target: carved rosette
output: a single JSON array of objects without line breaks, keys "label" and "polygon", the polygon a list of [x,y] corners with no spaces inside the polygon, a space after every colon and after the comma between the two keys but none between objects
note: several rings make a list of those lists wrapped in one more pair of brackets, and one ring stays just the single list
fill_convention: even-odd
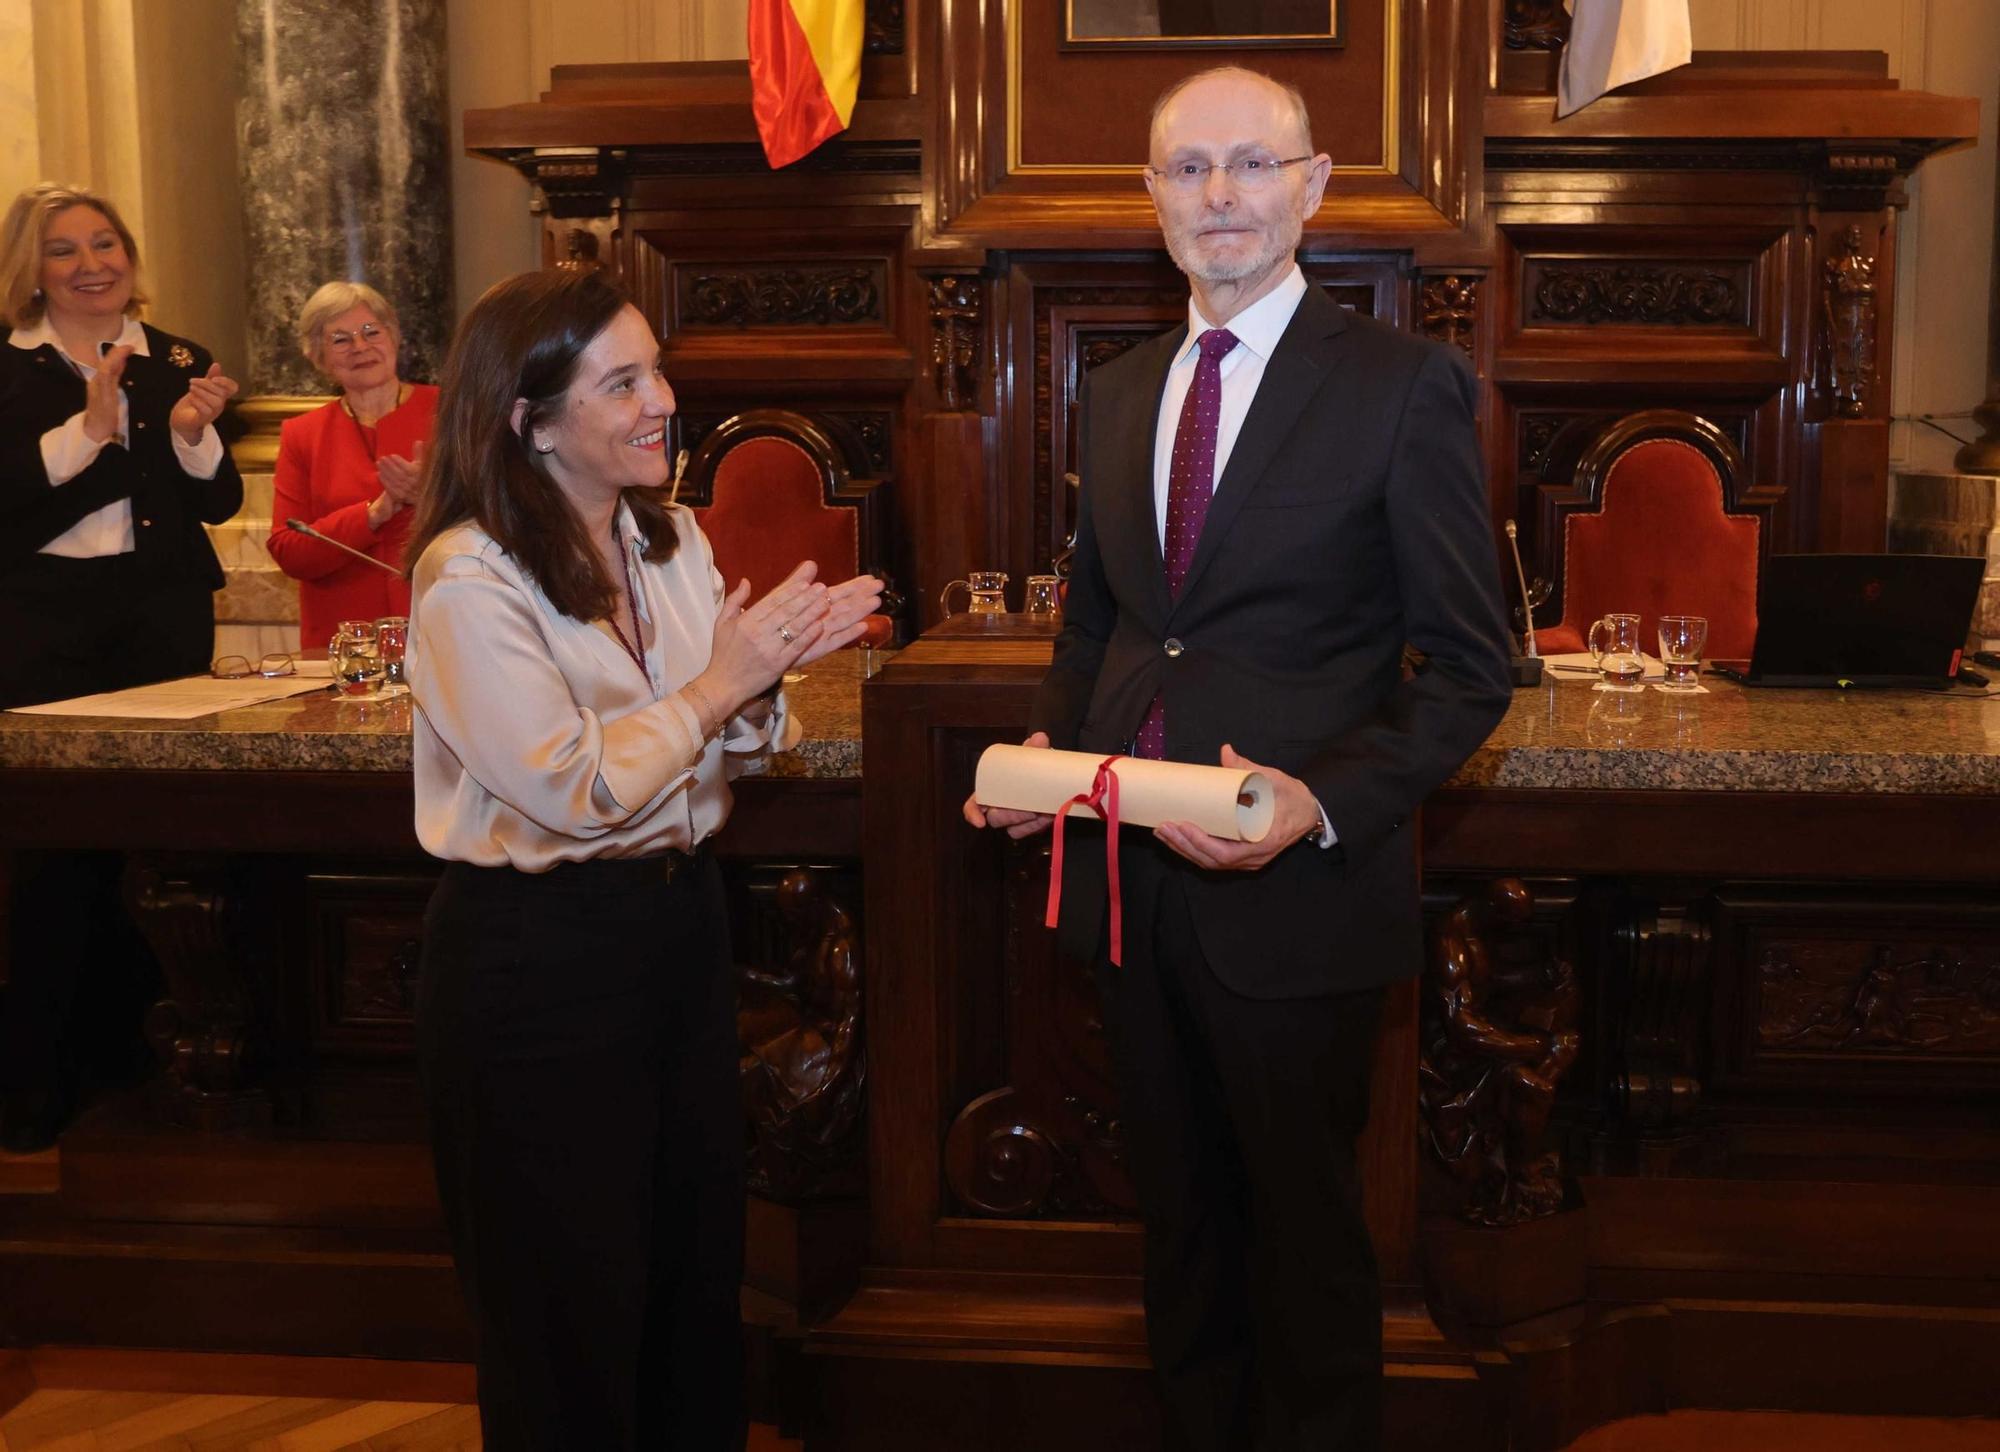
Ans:
[{"label": "carved rosette", "polygon": [[815,268],[783,267],[779,268],[689,269],[679,272],[681,321],[686,325],[747,327],[852,325],[882,320],[884,314],[881,284],[874,269],[850,267]]},{"label": "carved rosette", "polygon": [[1420,298],[1420,323],[1423,333],[1434,340],[1458,347],[1469,357],[1474,356],[1479,292],[1482,279],[1475,275],[1444,274],[1427,276],[1423,280]]},{"label": "carved rosette", "polygon": [[1546,1144],[1548,1121],[1559,1085],[1579,1053],[1579,987],[1572,965],[1539,947],[1525,932],[1534,917],[1535,898],[1519,879],[1502,878],[1460,901],[1433,934],[1422,1003],[1418,1095],[1426,1145],[1461,1189],[1458,1217],[1475,1224],[1502,1227],[1553,1214],[1565,1204],[1560,1154]]},{"label": "carved rosette", "polygon": [[964,1208],[981,1215],[1015,1218],[1031,1217],[1043,1212],[1057,1179],[1062,1155],[1051,1132],[1025,1109],[1017,1090],[1005,1086],[974,1099],[956,1118],[947,1135],[945,1157],[947,1183]]},{"label": "carved rosette", "polygon": [[1736,281],[1725,273],[1709,269],[1627,265],[1619,266],[1543,266],[1534,290],[1534,319],[1570,324],[1714,325],[1743,319],[1743,298]]},{"label": "carved rosette", "polygon": [[978,364],[984,350],[984,282],[980,274],[957,272],[933,275],[927,279],[935,388],[943,411],[956,412],[977,409]]},{"label": "carved rosette", "polygon": [[1822,268],[1820,384],[1832,412],[1848,418],[1865,415],[1876,369],[1877,300],[1874,273],[1876,258],[1865,251],[1860,226],[1848,226],[1832,247]]}]

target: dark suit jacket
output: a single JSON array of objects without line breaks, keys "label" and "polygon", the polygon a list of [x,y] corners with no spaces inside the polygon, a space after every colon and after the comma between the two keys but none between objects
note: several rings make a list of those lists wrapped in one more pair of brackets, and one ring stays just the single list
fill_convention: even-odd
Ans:
[{"label": "dark suit jacket", "polygon": [[129,445],[107,444],[88,468],[61,486],[51,488],[40,454],[40,436],[85,407],[85,383],[50,344],[27,352],[0,341],[0,585],[16,582],[32,568],[36,551],[93,512],[123,497],[133,502],[135,550],[149,577],[160,583],[187,582],[218,590],[223,583],[222,571],[201,524],[227,521],[242,506],[242,480],[226,449],[213,479],[197,480],[184,473],[172,446],[167,419],[194,377],[204,374],[213,361],[205,349],[147,325],[149,356],[129,358],[124,376],[129,412]]},{"label": "dark suit jacket", "polygon": [[[1339,846],[1294,845],[1257,873],[1188,873],[1190,904],[1205,955],[1224,984],[1250,997],[1283,998],[1357,989],[1415,975],[1422,962],[1413,812],[1489,734],[1509,704],[1509,644],[1474,421],[1472,379],[1456,352],[1349,313],[1310,286],[1269,363],[1219,483],[1181,597],[1168,598],[1152,498],[1155,425],[1167,367],[1186,334],[1183,327],[1093,371],[1083,386],[1079,522],[1064,624],[1032,718],[1057,747],[1105,754],[1127,751],[1156,691],[1164,700],[1169,759],[1215,764],[1224,745],[1301,778],[1321,802]],[[1106,899],[1101,842],[1071,819],[1060,934],[1064,948],[1087,959],[1098,952]],[[1422,652],[1426,665],[1406,680],[1400,665],[1405,642]]]}]

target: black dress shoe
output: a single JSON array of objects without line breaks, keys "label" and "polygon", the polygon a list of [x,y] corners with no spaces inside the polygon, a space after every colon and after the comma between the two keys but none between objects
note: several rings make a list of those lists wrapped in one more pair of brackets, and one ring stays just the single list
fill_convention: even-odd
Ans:
[{"label": "black dress shoe", "polygon": [[0,1095],[0,1148],[11,1154],[33,1154],[55,1145],[70,1116],[70,1097],[56,1090],[29,1089],[7,1091]]}]

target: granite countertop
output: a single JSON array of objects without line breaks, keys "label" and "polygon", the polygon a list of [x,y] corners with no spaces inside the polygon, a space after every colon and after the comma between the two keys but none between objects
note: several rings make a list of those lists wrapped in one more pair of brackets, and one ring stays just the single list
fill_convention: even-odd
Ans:
[{"label": "granite countertop", "polygon": [[1518,689],[1501,725],[1453,778],[1450,786],[1536,789],[1868,793],[2000,793],[2000,695],[1950,694],[1913,690],[1860,691],[1748,689],[1722,678],[1704,676],[1705,693],[1671,694],[1651,688],[1632,693],[1597,690],[1589,677],[1552,676],[1540,687]]},{"label": "granite countertop", "polygon": [[[1455,788],[2000,794],[2000,693],[1984,697],[1909,691],[1752,691],[1713,677],[1702,695],[1600,692],[1585,678],[1557,677],[1540,687],[1517,690],[1504,722],[1450,781]],[[215,770],[406,771],[409,765],[410,702],[348,700],[315,694],[183,722],[153,722],[0,714],[0,767]],[[795,752],[774,758],[766,775],[793,778],[856,778],[861,770],[861,653],[845,650],[814,664],[787,692],[807,734]],[[976,647],[1001,664],[1038,673],[1047,643],[1023,641]],[[957,666],[969,647],[959,642],[925,643],[904,653],[914,665]]]},{"label": "granite countertop", "polygon": [[[412,705],[408,697],[391,700],[341,698],[322,690],[301,696],[182,721],[153,721],[0,713],[0,768],[47,768],[405,772],[410,769]],[[861,765],[860,719],[861,652],[841,651],[815,663],[786,691],[806,734],[794,752],[772,758],[765,775],[795,778],[859,777]]]}]

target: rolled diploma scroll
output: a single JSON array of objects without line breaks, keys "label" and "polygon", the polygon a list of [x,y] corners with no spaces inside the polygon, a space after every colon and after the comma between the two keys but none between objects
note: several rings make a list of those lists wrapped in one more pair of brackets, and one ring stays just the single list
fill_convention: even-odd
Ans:
[{"label": "rolled diploma scroll", "polygon": [[[1260,842],[1271,827],[1275,798],[1269,780],[1260,773],[1223,767],[1120,757],[1112,768],[1119,782],[1119,818],[1125,823],[1152,828],[1168,821],[1188,821],[1214,837],[1235,841]],[[979,805],[1054,814],[1076,797],[1090,794],[1103,754],[995,744],[984,751],[976,769],[974,796]]]}]

